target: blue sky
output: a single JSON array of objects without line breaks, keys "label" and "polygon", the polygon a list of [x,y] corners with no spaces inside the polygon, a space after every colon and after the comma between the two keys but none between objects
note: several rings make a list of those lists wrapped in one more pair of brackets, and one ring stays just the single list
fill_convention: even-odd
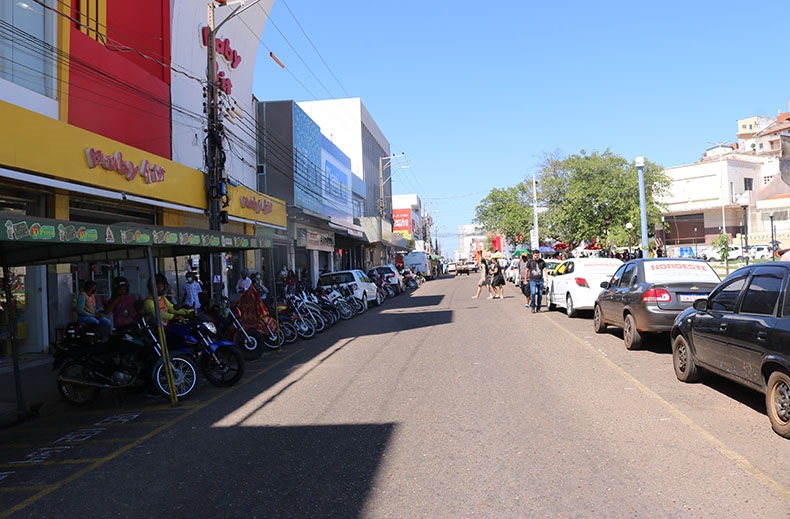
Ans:
[{"label": "blue sky", "polygon": [[[436,220],[443,252],[449,254],[457,248],[457,225],[472,222],[476,205],[492,188],[512,186],[536,171],[544,153],[610,150],[629,159],[641,155],[665,167],[694,163],[713,142],[735,141],[736,120],[756,115],[773,116],[788,109],[790,67],[786,61],[784,23],[790,4],[768,0],[748,6],[741,2],[673,1],[647,3],[630,1],[492,2],[402,0],[390,3],[365,1],[315,2],[275,0],[263,36],[256,67],[254,93],[261,100],[292,99],[298,101],[359,96],[390,142],[393,153],[405,152],[412,167],[393,174],[394,194],[418,193]],[[287,66],[284,71],[268,56],[270,50]]]}]

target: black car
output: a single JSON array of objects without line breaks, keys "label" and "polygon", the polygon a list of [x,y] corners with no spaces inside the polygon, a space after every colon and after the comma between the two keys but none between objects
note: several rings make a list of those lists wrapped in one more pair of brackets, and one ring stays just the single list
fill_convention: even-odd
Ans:
[{"label": "black car", "polygon": [[603,333],[609,324],[623,329],[623,337],[626,348],[630,350],[640,348],[645,333],[666,333],[670,331],[677,315],[690,306],[698,298],[707,296],[720,280],[718,274],[703,260],[673,258],[645,258],[628,261],[619,267],[610,281],[601,283],[602,291],[595,302],[593,320],[595,333]]},{"label": "black car", "polygon": [[677,378],[685,383],[699,380],[701,369],[718,374],[745,386],[764,393],[768,417],[774,431],[785,438],[790,438],[790,300],[787,287],[790,276],[790,262],[757,263],[738,269],[727,277],[708,297],[695,301],[694,306],[678,316],[671,331],[674,370]]}]

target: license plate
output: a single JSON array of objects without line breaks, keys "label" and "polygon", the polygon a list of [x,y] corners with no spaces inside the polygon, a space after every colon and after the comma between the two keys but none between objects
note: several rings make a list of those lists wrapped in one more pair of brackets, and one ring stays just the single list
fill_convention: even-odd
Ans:
[{"label": "license plate", "polygon": [[698,299],[703,298],[707,296],[707,294],[679,294],[679,301],[682,302],[693,302],[697,300]]}]

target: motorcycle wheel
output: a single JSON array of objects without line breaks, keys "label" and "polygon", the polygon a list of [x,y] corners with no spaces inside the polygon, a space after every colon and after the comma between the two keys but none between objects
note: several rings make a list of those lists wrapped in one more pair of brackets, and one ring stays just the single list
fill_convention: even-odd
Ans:
[{"label": "motorcycle wheel", "polygon": [[342,300],[337,303],[337,306],[341,319],[346,320],[353,318],[356,314],[354,307],[347,302]]},{"label": "motorcycle wheel", "polygon": [[376,296],[376,306],[380,306],[384,301],[386,299],[386,295],[385,294],[382,290],[378,290]]},{"label": "motorcycle wheel", "polygon": [[316,329],[312,322],[306,319],[302,318],[298,318],[294,323],[297,333],[301,338],[306,339],[310,339],[314,337],[316,333]]},{"label": "motorcycle wheel", "polygon": [[293,323],[286,321],[280,321],[280,328],[283,334],[285,343],[289,344],[294,342],[298,338],[298,334],[296,328]]},{"label": "motorcycle wheel", "polygon": [[244,334],[240,331],[236,333],[233,339],[235,345],[242,353],[244,359],[249,361],[256,360],[263,354],[264,336],[256,328],[248,328],[246,330],[249,340],[246,339]]},{"label": "motorcycle wheel", "polygon": [[91,370],[79,361],[71,361],[63,365],[58,373],[58,389],[63,398],[71,404],[78,407],[82,407],[90,405],[97,399],[101,388],[92,386],[76,384],[68,382],[61,381],[61,377],[69,379],[87,380],[91,380]]},{"label": "motorcycle wheel", "polygon": [[204,352],[201,356],[201,367],[204,375],[211,384],[218,387],[229,387],[234,385],[243,377],[245,369],[245,363],[243,355],[238,348],[229,346],[219,346],[213,355]]},{"label": "motorcycle wheel", "polygon": [[327,322],[323,315],[317,312],[315,312],[310,320],[311,324],[313,324],[315,329],[316,333],[320,333],[324,331],[328,327]]},{"label": "motorcycle wheel", "polygon": [[263,338],[263,343],[267,348],[275,350],[281,348],[285,341],[285,336],[282,330],[278,329],[277,331],[271,332],[267,335],[261,334]]},{"label": "motorcycle wheel", "polygon": [[[196,387],[197,383],[197,371],[194,365],[185,357],[178,355],[171,357],[171,362],[173,373],[176,396],[180,399],[188,397]],[[164,397],[169,398],[170,394],[165,370],[163,361],[160,357],[154,366],[152,376],[155,388]]]},{"label": "motorcycle wheel", "polygon": [[337,322],[339,318],[335,312],[328,310],[321,310],[321,314],[327,322],[327,327],[331,327]]}]

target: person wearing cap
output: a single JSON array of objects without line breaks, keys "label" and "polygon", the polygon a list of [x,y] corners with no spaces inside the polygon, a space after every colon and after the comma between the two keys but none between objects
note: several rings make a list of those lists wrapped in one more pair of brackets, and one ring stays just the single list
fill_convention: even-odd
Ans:
[{"label": "person wearing cap", "polygon": [[186,281],[182,290],[183,294],[183,305],[192,308],[196,311],[200,310],[201,306],[199,299],[199,296],[202,292],[202,288],[195,278],[194,273],[188,270],[185,274]]},{"label": "person wearing cap", "polygon": [[179,319],[192,313],[191,309],[184,308],[176,309],[165,295],[167,290],[168,283],[164,275],[157,274],[153,283],[149,282],[149,294],[143,303],[143,308],[146,315],[152,318],[156,317],[156,306],[158,305],[163,325],[167,325],[170,320]]},{"label": "person wearing cap", "polygon": [[137,316],[135,305],[137,301],[137,297],[129,293],[129,285],[128,281],[125,277],[119,276],[113,279],[112,288],[112,296],[105,307],[105,311],[112,314],[113,325],[116,330],[129,326],[134,323]]}]

